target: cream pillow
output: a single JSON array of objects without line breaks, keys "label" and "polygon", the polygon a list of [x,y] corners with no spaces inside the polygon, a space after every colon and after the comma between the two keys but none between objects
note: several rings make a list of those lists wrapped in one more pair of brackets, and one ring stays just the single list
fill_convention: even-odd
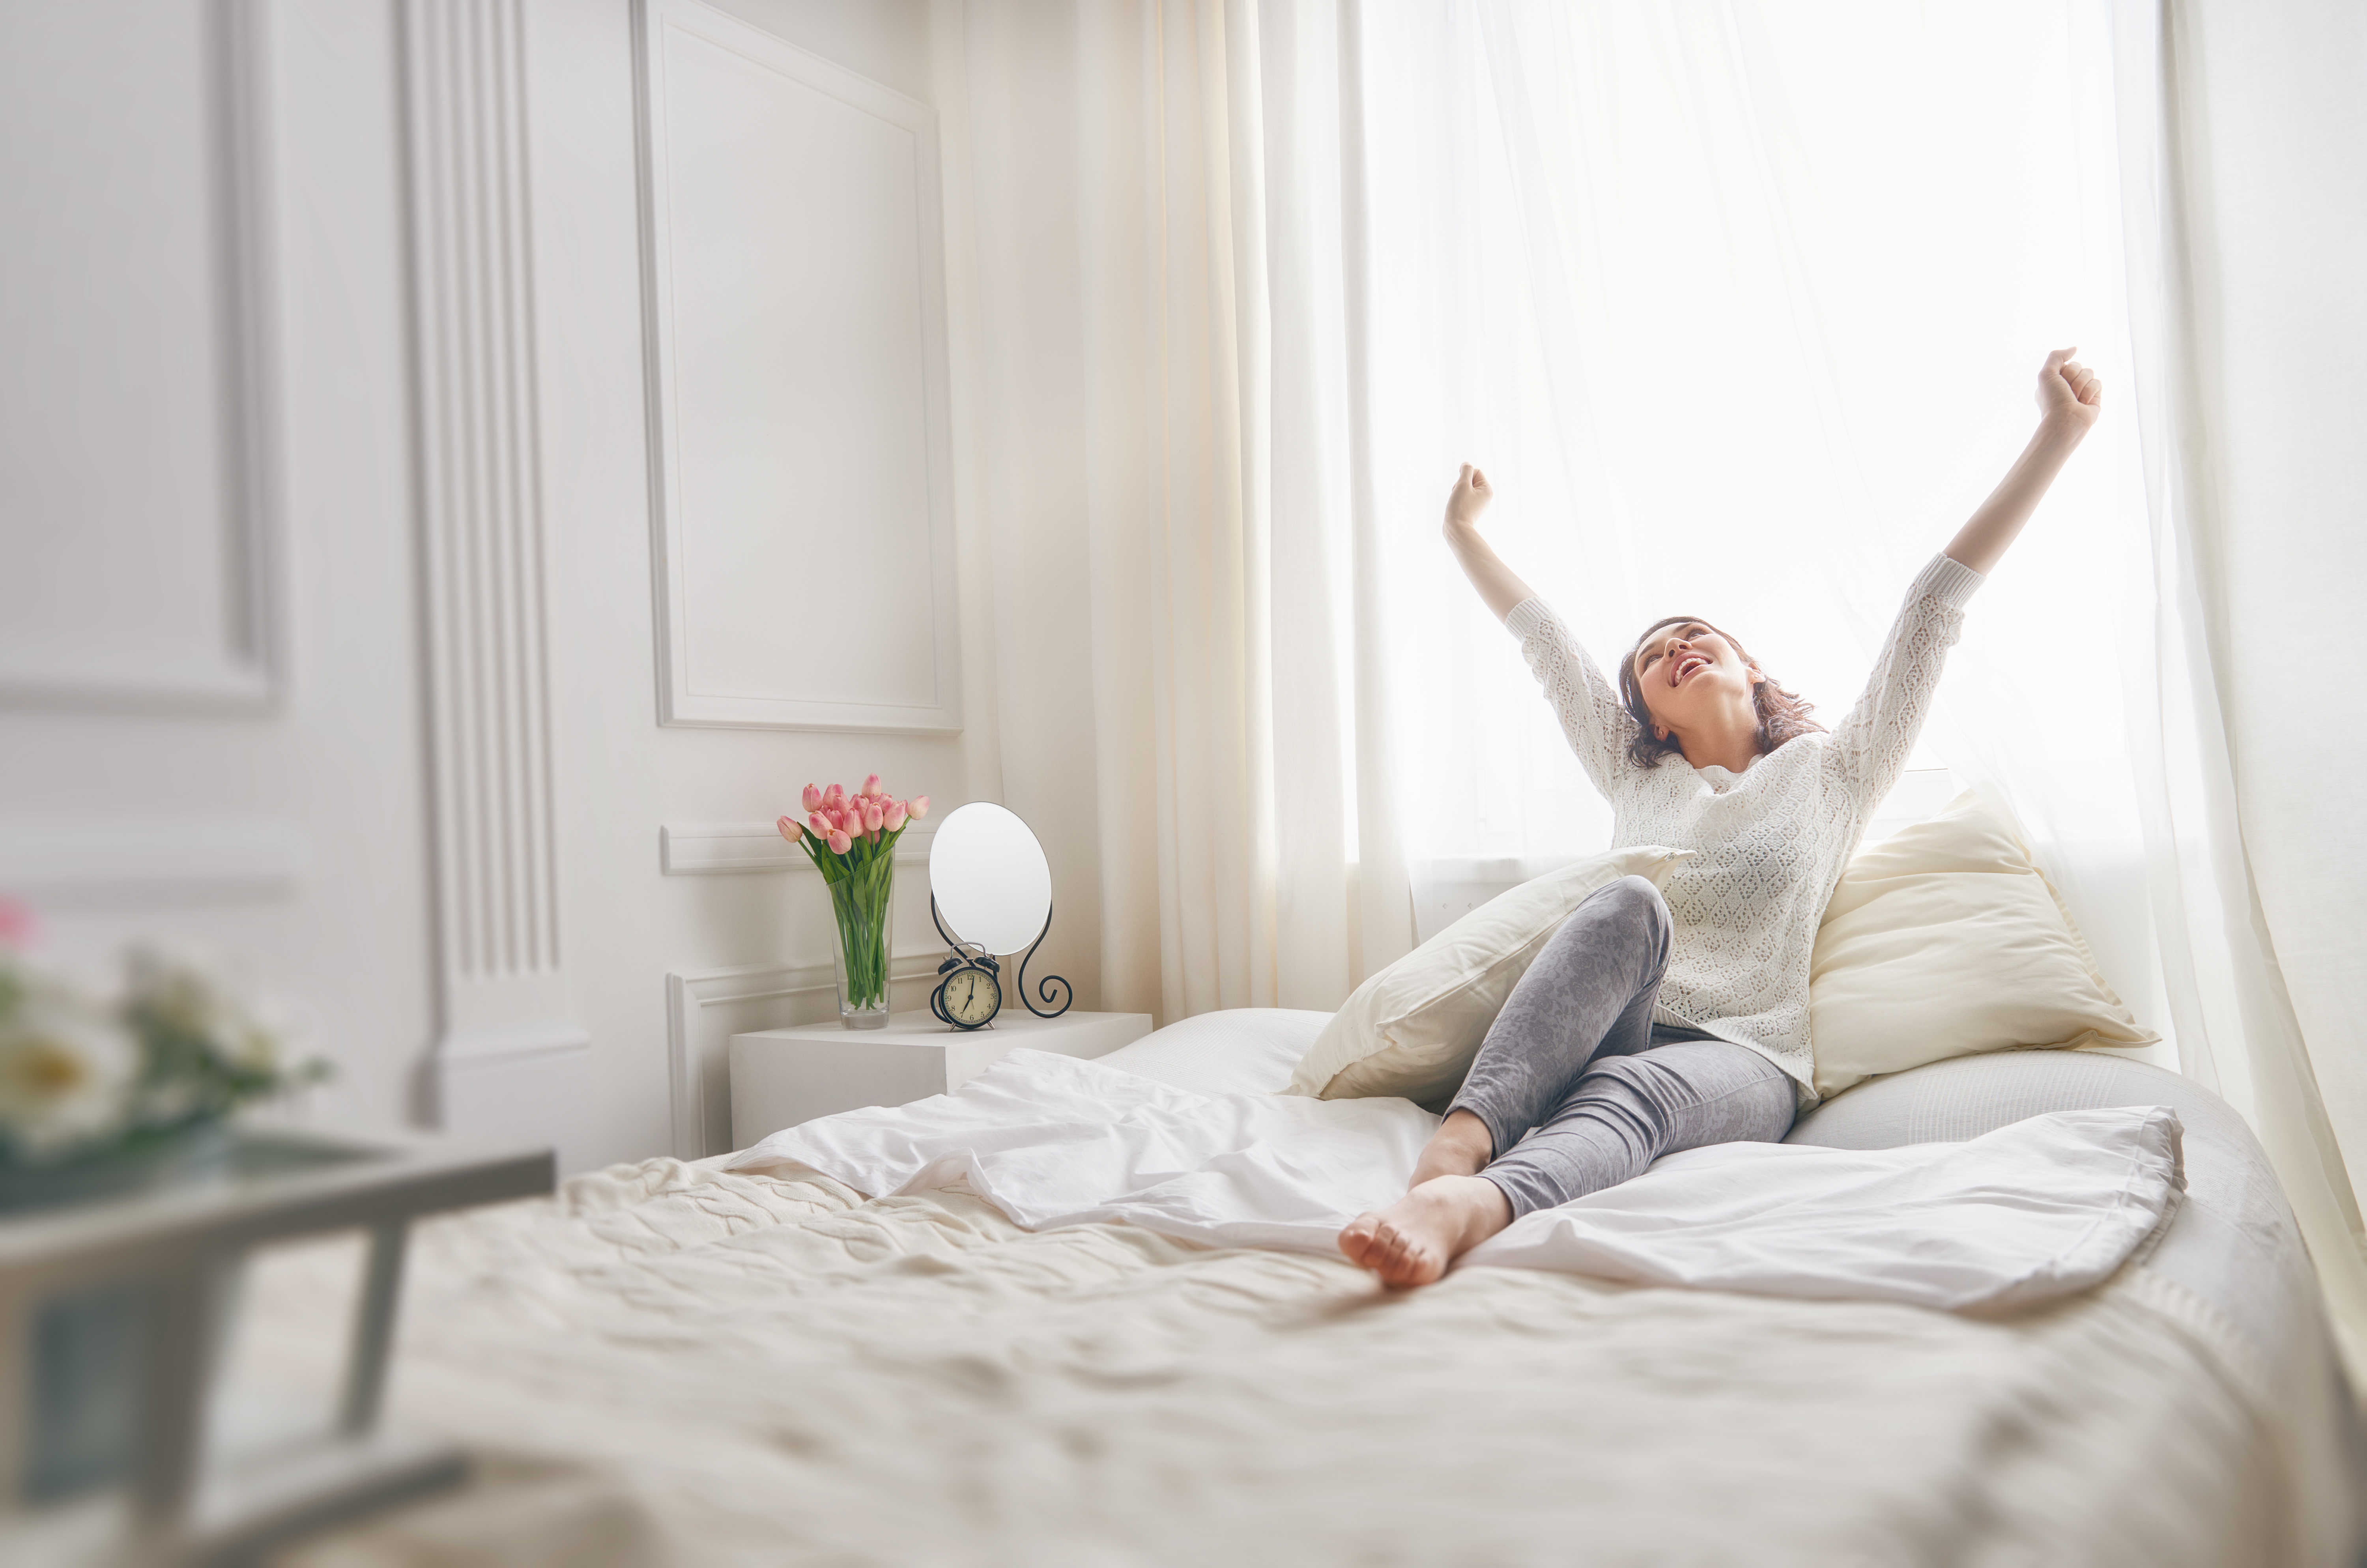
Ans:
[{"label": "cream pillow", "polygon": [[1497,1013],[1546,941],[1588,895],[1611,881],[1634,874],[1662,885],[1673,863],[1689,852],[1639,845],[1573,863],[1506,892],[1467,914],[1360,986],[1318,1036],[1294,1072],[1287,1092],[1327,1099],[1399,1095],[1421,1102],[1444,1101],[1458,1088]]},{"label": "cream pillow", "polygon": [[2010,829],[1967,791],[1935,816],[1854,855],[1828,905],[1814,949],[1809,980],[1816,1089],[1827,1098],[1870,1077],[1964,1055],[2011,1049],[2146,1045],[2159,1038],[2138,1024],[2103,978],[2063,905]]}]

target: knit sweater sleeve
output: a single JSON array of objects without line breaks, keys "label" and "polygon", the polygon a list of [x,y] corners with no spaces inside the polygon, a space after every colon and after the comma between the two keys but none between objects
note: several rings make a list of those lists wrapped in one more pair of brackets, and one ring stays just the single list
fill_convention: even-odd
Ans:
[{"label": "knit sweater sleeve", "polygon": [[1603,795],[1610,798],[1635,771],[1625,750],[1635,727],[1617,693],[1566,626],[1541,599],[1530,598],[1515,607],[1506,618],[1506,626],[1520,641],[1522,653],[1555,711],[1572,750]]},{"label": "knit sweater sleeve", "polygon": [[1935,556],[1910,584],[1863,694],[1833,731],[1824,763],[1847,807],[1852,829],[1861,829],[1903,773],[1936,692],[1948,649],[1959,639],[1965,605],[1986,578],[1942,554]]}]

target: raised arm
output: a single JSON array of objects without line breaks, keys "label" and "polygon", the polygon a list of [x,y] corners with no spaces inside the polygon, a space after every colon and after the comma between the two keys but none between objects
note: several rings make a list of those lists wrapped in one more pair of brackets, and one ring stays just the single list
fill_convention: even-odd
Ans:
[{"label": "raised arm", "polygon": [[1981,574],[1990,571],[2013,542],[2069,457],[2100,416],[2102,387],[2097,375],[2070,358],[2076,348],[2050,352],[2039,376],[2037,396],[2042,416],[2037,431],[2005,478],[1962,527],[1944,551],[1946,557]]},{"label": "raised arm", "polygon": [[2040,426],[2016,464],[1940,556],[1934,558],[1910,585],[1863,695],[1834,728],[1825,764],[1840,780],[1859,829],[1898,779],[1925,719],[1949,649],[1959,637],[1965,606],[2023,526],[2060,469],[2101,413],[2101,382],[2064,350],[2050,353],[2039,376]]},{"label": "raised arm", "polygon": [[1614,689],[1565,626],[1523,581],[1512,571],[1478,533],[1476,523],[1494,494],[1483,473],[1467,464],[1463,466],[1445,509],[1444,536],[1451,549],[1479,596],[1521,643],[1523,655],[1554,709],[1574,754],[1605,796],[1614,800],[1633,772],[1624,753],[1633,725]]},{"label": "raised arm", "polygon": [[1521,604],[1537,595],[1499,558],[1477,529],[1478,521],[1494,494],[1483,473],[1466,463],[1446,502],[1444,528],[1446,542],[1473,587],[1501,621]]}]

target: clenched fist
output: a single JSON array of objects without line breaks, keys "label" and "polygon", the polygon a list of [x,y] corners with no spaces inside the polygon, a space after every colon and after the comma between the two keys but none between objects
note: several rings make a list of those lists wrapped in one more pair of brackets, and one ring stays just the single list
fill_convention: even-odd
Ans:
[{"label": "clenched fist", "polygon": [[2050,352],[2039,375],[2037,396],[2043,418],[2061,423],[2085,433],[2100,418],[2102,389],[2101,378],[2092,371],[2071,358],[2076,347]]},{"label": "clenched fist", "polygon": [[1445,510],[1445,526],[1450,533],[1459,530],[1476,531],[1477,521],[1492,499],[1492,488],[1480,469],[1465,463],[1447,501]]}]

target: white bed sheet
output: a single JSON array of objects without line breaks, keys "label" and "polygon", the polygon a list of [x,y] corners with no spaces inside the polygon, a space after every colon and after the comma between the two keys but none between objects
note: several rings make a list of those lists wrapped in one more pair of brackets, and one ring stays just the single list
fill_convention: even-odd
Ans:
[{"label": "white bed sheet", "polygon": [[[2175,1207],[2180,1186],[2176,1114],[2145,1106],[2045,1112],[1962,1143],[1926,1143],[1869,1152],[1742,1142],[1670,1155],[1633,1181],[1522,1219],[1456,1266],[1551,1269],[1630,1281],[1825,1299],[1888,1300],[1946,1309],[2022,1307],[2089,1288],[2115,1270]],[[1329,1256],[1348,1221],[1402,1194],[1437,1118],[1399,1098],[1325,1100],[1270,1093],[1195,1094],[1096,1061],[1018,1050],[948,1095],[828,1116],[769,1135],[728,1164],[734,1171],[793,1164],[820,1171],[870,1197],[961,1185],[1030,1231],[1095,1223],[1127,1223],[1200,1245],[1263,1247]]]},{"label": "white bed sheet", "polygon": [[[1629,1287],[1538,1270],[1474,1269],[1403,1297],[1321,1256],[1196,1247],[1122,1224],[1026,1234],[977,1197],[944,1190],[868,1201],[821,1176],[742,1174],[662,1159],[573,1179],[559,1198],[436,1222],[418,1237],[390,1409],[399,1425],[469,1441],[484,1459],[470,1490],[327,1537],[289,1558],[311,1568],[410,1563],[1255,1563],[2350,1564],[2355,1529],[2339,1405],[2306,1293],[2261,1307],[2250,1329],[2210,1294],[2156,1267],[2205,1213],[2271,1273],[2290,1273],[2290,1220],[2248,1202],[2266,1169],[2248,1133],[2150,1085],[2185,1118],[2190,1200],[2157,1247],[2088,1294],[1992,1320],[1898,1305]],[[2006,1063],[1999,1079],[1924,1096],[1911,1075],[1840,1097],[1803,1124],[1802,1139],[1835,1143],[2057,1108],[2045,1075]],[[251,1371],[328,1380],[341,1350],[344,1296],[324,1258],[303,1255],[252,1285]],[[2116,1090],[2064,1080],[2073,1107]]]}]

